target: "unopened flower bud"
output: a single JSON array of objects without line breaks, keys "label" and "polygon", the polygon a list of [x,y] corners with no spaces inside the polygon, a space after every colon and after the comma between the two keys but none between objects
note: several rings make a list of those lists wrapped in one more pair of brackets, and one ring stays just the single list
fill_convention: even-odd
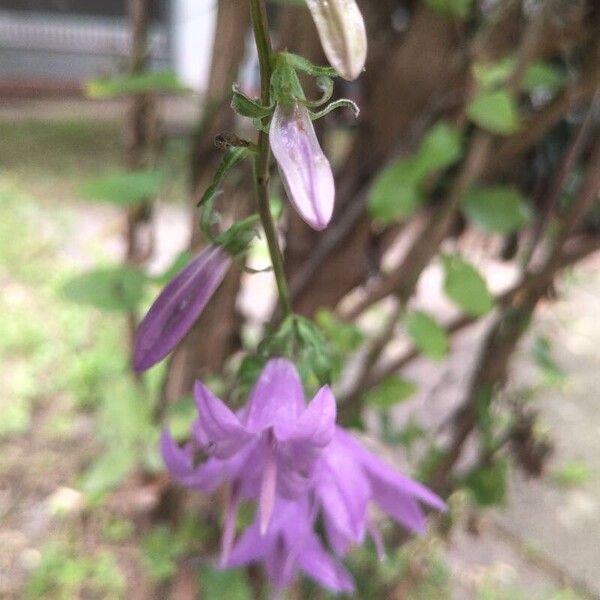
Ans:
[{"label": "unopened flower bud", "polygon": [[364,68],[367,51],[367,39],[364,20],[355,0],[307,0],[308,7],[315,22],[324,51],[330,63],[345,80],[355,80]]},{"label": "unopened flower bud", "polygon": [[273,153],[277,161],[283,183],[289,198],[302,218],[314,229],[321,230],[325,228],[331,219],[334,207],[335,187],[331,166],[320,146],[307,108],[303,104],[296,103],[289,105],[278,104],[273,116],[270,127],[270,142]]}]

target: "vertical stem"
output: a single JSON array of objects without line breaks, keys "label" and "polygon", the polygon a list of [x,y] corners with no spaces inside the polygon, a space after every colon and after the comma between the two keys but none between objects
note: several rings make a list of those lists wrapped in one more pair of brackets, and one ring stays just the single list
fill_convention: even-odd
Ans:
[{"label": "vertical stem", "polygon": [[[254,187],[260,217],[268,246],[278,291],[280,307],[284,318],[290,315],[292,311],[282,255],[277,238],[276,228],[271,214],[268,194],[269,178],[270,150],[268,133],[260,130],[258,142],[258,151],[254,160]],[[265,105],[270,105],[271,58],[272,50],[269,36],[266,12],[263,0],[250,0],[251,17],[259,61],[261,84],[261,102]]]}]

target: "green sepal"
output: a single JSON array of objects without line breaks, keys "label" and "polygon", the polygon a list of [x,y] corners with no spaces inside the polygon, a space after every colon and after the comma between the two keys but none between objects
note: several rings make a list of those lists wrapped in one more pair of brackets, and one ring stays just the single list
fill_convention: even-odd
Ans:
[{"label": "green sepal", "polygon": [[233,168],[236,164],[248,156],[252,150],[247,147],[231,147],[226,150],[222,160],[217,169],[210,185],[204,193],[198,204],[203,207],[200,226],[203,232],[209,240],[214,241],[215,237],[212,232],[214,226],[219,223],[219,217],[214,212],[214,203],[218,194],[220,186],[225,177]]},{"label": "green sepal", "polygon": [[323,110],[317,112],[309,111],[312,120],[316,120],[321,118],[327,115],[336,109],[347,108],[351,109],[353,112],[356,119],[360,115],[360,110],[356,103],[348,99],[341,99],[327,105]]},{"label": "green sepal", "polygon": [[234,111],[242,116],[254,119],[261,119],[270,116],[274,109],[274,103],[270,106],[265,106],[247,96],[239,89],[237,85],[233,85],[232,90],[233,94],[231,104]]},{"label": "green sepal", "polygon": [[279,54],[286,62],[296,70],[303,72],[314,77],[319,77],[326,76],[324,77],[334,78],[338,77],[338,74],[334,68],[330,67],[315,65],[310,61],[304,57],[293,53],[283,52]]},{"label": "green sepal", "polygon": [[214,239],[214,243],[221,246],[228,254],[235,258],[239,258],[247,251],[250,244],[258,235],[255,227],[260,220],[259,215],[255,214],[235,223],[223,233]]},{"label": "green sepal", "polygon": [[333,80],[329,77],[322,76],[317,78],[316,83],[318,88],[323,92],[322,96],[318,100],[312,101],[305,101],[304,104],[308,107],[317,107],[321,106],[330,100],[333,94]]}]

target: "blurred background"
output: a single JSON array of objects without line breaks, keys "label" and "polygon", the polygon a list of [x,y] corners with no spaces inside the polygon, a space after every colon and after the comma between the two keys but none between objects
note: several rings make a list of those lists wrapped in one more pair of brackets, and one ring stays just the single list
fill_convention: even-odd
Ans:
[{"label": "blurred background", "polygon": [[[336,97],[350,97],[362,107],[359,120],[340,111],[316,122],[318,134],[336,170],[337,208],[331,228],[317,235],[286,209],[285,194],[275,179],[272,190],[296,311],[315,319],[327,339],[341,418],[400,467],[449,498],[450,515],[433,521],[426,537],[408,540],[392,524],[383,525],[389,556],[381,563],[370,545],[354,551],[347,562],[357,581],[359,598],[513,600],[568,600],[600,598],[600,330],[600,202],[600,7],[592,0],[360,0],[371,43],[365,74],[355,83],[336,82]],[[217,392],[243,399],[255,375],[252,367],[263,324],[272,318],[275,297],[271,273],[230,273],[194,329],[170,359],[140,378],[130,371],[130,342],[141,315],[164,284],[202,243],[197,204],[223,154],[213,143],[216,135],[256,135],[229,107],[232,82],[256,96],[258,74],[246,3],[239,0],[1,0],[0,17],[0,598],[250,599],[267,597],[259,570],[222,573],[215,568],[223,500],[182,491],[165,475],[156,442],[165,424],[183,441],[195,415],[190,386],[200,376]],[[268,2],[274,45],[326,64],[315,29],[303,0]],[[219,201],[226,222],[252,211],[248,172],[242,168],[229,178]],[[246,263],[259,271],[269,262],[266,246],[258,239]],[[301,580],[289,597],[327,599],[328,594]],[[306,94],[316,98],[320,91],[307,79]]]}]

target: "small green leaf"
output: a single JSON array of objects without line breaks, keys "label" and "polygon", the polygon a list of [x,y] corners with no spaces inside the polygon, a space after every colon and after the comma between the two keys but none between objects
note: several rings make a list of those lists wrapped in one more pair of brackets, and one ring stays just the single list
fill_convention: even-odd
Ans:
[{"label": "small green leaf", "polygon": [[515,99],[505,90],[489,91],[484,90],[478,93],[467,108],[467,114],[469,118],[483,129],[487,130],[493,133],[507,135],[514,133],[519,129],[519,117],[518,110]]},{"label": "small green leaf", "polygon": [[475,62],[472,68],[473,75],[481,87],[488,90],[500,87],[505,83],[514,70],[516,61],[514,56],[508,56],[496,61],[484,61]]},{"label": "small green leaf", "polygon": [[120,266],[99,268],[79,275],[66,282],[61,289],[62,295],[69,300],[77,303],[90,305],[102,310],[111,311],[125,311],[136,310],[143,298],[146,284],[149,280],[145,274],[139,270],[131,267]]},{"label": "small green leaf", "polygon": [[462,151],[462,133],[456,128],[443,121],[441,121],[429,129],[422,140],[419,151],[416,157],[416,167],[418,171],[423,173],[424,176],[432,172],[446,168],[453,164],[461,157]]},{"label": "small green leaf", "polygon": [[184,92],[189,91],[179,81],[176,73],[171,70],[165,70],[161,71],[150,71],[136,75],[123,75],[111,78],[96,79],[91,81],[86,84],[86,92],[89,97],[96,99],[103,99],[116,97],[124,95],[154,92]]},{"label": "small green leaf", "polygon": [[473,0],[426,0],[429,7],[443,15],[449,17],[455,17],[461,19],[466,19],[469,15],[472,8]]},{"label": "small green leaf", "polygon": [[493,300],[485,280],[477,270],[469,263],[457,256],[443,255],[442,259],[445,272],[444,289],[446,294],[467,314],[474,316],[480,316],[490,311],[493,306]]},{"label": "small green leaf", "polygon": [[164,173],[160,171],[115,171],[95,179],[87,181],[80,187],[79,192],[81,196],[89,200],[113,203],[123,205],[130,205],[152,200],[159,192],[164,180]]},{"label": "small green leaf", "polygon": [[424,355],[434,360],[441,360],[447,355],[449,346],[447,331],[438,324],[436,320],[426,313],[421,311],[415,311],[408,314],[405,320],[406,327],[418,350]]},{"label": "small green leaf", "polygon": [[424,197],[419,188],[420,175],[415,166],[415,157],[401,159],[383,170],[378,176],[370,191],[368,202],[370,214],[376,219],[386,224],[398,219],[405,219],[414,213],[424,201]]},{"label": "small green leaf", "polygon": [[367,394],[365,401],[370,406],[382,409],[388,409],[406,400],[416,392],[418,388],[414,383],[398,376],[393,375],[385,379],[385,380]]},{"label": "small green leaf", "polygon": [[539,61],[532,64],[527,71],[523,81],[523,88],[530,92],[539,89],[543,89],[552,93],[556,92],[565,87],[567,81],[567,77],[565,71],[559,67],[543,61]]},{"label": "small green leaf", "polygon": [[462,484],[472,492],[475,500],[479,505],[484,506],[500,505],[505,501],[507,488],[508,462],[504,459],[498,459],[490,465],[487,465],[471,473],[463,479]]},{"label": "small green leaf", "polygon": [[518,189],[510,186],[493,186],[491,187],[474,187],[467,192],[463,200],[462,208],[467,217],[478,227],[486,231],[494,233],[510,233],[518,230],[530,221],[532,217],[532,211],[525,198]]}]

